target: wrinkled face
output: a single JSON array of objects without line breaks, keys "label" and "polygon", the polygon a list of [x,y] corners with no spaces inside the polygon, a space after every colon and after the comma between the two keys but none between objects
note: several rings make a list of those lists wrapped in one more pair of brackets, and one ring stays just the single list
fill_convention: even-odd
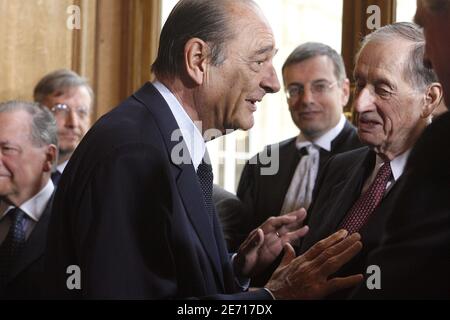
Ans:
[{"label": "wrinkled face", "polygon": [[358,117],[358,133],[362,142],[372,146],[376,152],[387,155],[396,156],[407,150],[414,143],[425,97],[425,89],[421,92],[408,82],[404,80],[403,72],[411,43],[403,40],[381,42],[370,42],[363,49],[356,63],[355,72],[356,85],[354,107]]},{"label": "wrinkled face", "polygon": [[[44,99],[43,104],[53,111],[57,122],[60,156],[71,155],[90,127],[90,116],[92,99],[86,87],[81,86],[66,90],[62,95],[54,95],[48,96]],[[58,110],[53,107],[59,104],[65,104],[68,108],[65,110]]]},{"label": "wrinkled face", "polygon": [[444,93],[444,98],[448,108],[450,105],[450,64],[449,60],[450,54],[450,44],[448,36],[450,29],[450,9],[446,12],[440,12],[439,14],[433,13],[425,6],[423,0],[417,0],[417,10],[415,18],[415,21],[424,28],[424,34],[426,39],[425,60],[432,65],[443,87]]},{"label": "wrinkled face", "polygon": [[44,179],[44,172],[50,172],[52,163],[48,161],[46,154],[47,146],[35,146],[31,140],[31,115],[24,111],[9,112],[0,113],[0,196],[5,197],[15,205],[19,205],[36,194],[41,189]]},{"label": "wrinkled face", "polygon": [[334,66],[330,58],[326,56],[317,56],[286,67],[283,72],[284,83],[287,91],[298,88],[302,88],[298,94],[291,97],[288,95],[288,102],[289,108],[293,121],[305,136],[312,138],[319,137],[338,124],[344,107],[348,101],[349,95],[349,85],[348,80],[339,82],[334,73]]},{"label": "wrinkled face", "polygon": [[235,8],[234,17],[231,23],[237,36],[224,46],[226,60],[221,65],[215,66],[208,65],[206,75],[203,97],[206,101],[199,103],[205,106],[199,113],[205,127],[218,129],[223,132],[227,129],[250,129],[254,123],[253,114],[257,108],[257,102],[261,101],[265,94],[279,91],[280,85],[273,66],[272,60],[276,52],[274,36],[270,27],[258,9],[234,3],[242,8]]}]

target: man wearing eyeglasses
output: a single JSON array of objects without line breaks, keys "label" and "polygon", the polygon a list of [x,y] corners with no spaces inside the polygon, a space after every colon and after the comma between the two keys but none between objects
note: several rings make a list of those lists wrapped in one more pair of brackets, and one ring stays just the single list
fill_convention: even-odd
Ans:
[{"label": "man wearing eyeglasses", "polygon": [[52,175],[52,179],[56,186],[59,181],[60,177],[72,154],[88,130],[91,122],[90,116],[92,107],[93,93],[87,81],[74,72],[66,69],[61,69],[46,75],[39,81],[34,90],[34,97],[35,101],[49,108],[53,113],[56,119],[58,129],[59,151],[58,164],[56,170]]},{"label": "man wearing eyeglasses", "polygon": [[[378,246],[382,238],[384,227],[402,189],[402,175],[411,150],[420,135],[430,122],[433,110],[439,105],[442,97],[442,87],[433,71],[425,66],[423,62],[425,47],[423,31],[413,23],[396,23],[379,29],[366,37],[356,58],[355,75],[356,86],[354,107],[358,117],[358,136],[368,146],[334,156],[325,166],[322,177],[318,180],[318,192],[309,211],[309,222],[310,231],[303,241],[301,251],[305,251],[324,236],[342,228],[352,233],[360,232],[363,242],[363,248],[358,256],[340,270],[338,276],[344,276],[348,273],[359,272],[365,273],[367,267],[365,263],[369,252]],[[332,297],[343,298],[349,293],[345,291]]]},{"label": "man wearing eyeglasses", "polygon": [[[257,155],[246,164],[241,177],[237,193],[239,198],[244,202],[246,215],[240,224],[248,228],[240,233],[244,234],[255,228],[271,216],[282,215],[302,207],[308,209],[311,202],[316,180],[325,163],[332,155],[353,149],[361,146],[354,127],[344,118],[343,107],[348,103],[350,91],[342,58],[332,47],[319,43],[306,43],[299,46],[290,54],[282,68],[284,84],[290,113],[294,122],[300,131],[298,136],[268,147],[265,151]],[[278,171],[272,175],[264,174],[263,169],[267,164],[261,159],[270,152],[272,161],[278,161]],[[254,284],[264,283],[270,272],[260,279],[254,279]]]}]

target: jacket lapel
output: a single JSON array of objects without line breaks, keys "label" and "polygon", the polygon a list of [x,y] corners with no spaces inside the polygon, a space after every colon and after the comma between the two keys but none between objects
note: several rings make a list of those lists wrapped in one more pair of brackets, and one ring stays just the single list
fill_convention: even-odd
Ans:
[{"label": "jacket lapel", "polygon": [[23,250],[16,261],[14,262],[10,278],[10,281],[16,277],[23,271],[31,264],[38,259],[43,256],[45,251],[46,245],[47,233],[53,199],[53,194],[48,202],[46,207],[38,222],[34,228],[27,241]]},{"label": "jacket lapel", "polygon": [[329,215],[331,218],[329,230],[336,230],[345,216],[359,197],[363,186],[363,184],[373,168],[375,159],[375,154],[367,148],[365,154],[359,162],[354,164],[355,168],[346,180],[338,184],[332,189],[331,194],[341,194],[336,200],[336,204],[334,212]]},{"label": "jacket lapel", "polygon": [[173,132],[179,128],[173,115],[169,107],[164,99],[152,84],[148,83],[133,96],[143,103],[156,119],[165,143],[169,158],[175,169],[174,173],[179,193],[188,217],[210,260],[217,278],[223,290],[224,289],[223,276],[217,245],[209,222],[209,218],[204,204],[202,192],[190,157],[188,163],[177,163],[171,158],[172,151],[180,149],[189,152],[182,137],[180,140],[174,141],[171,136]]}]

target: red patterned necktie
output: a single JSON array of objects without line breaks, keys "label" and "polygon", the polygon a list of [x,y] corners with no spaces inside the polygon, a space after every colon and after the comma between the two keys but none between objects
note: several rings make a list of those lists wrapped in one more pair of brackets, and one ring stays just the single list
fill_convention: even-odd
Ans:
[{"label": "red patterned necktie", "polygon": [[385,162],[383,166],[379,170],[374,180],[367,191],[361,195],[347,214],[341,224],[340,228],[346,229],[351,234],[358,231],[367,221],[370,216],[378,206],[382,199],[386,189],[386,186],[392,174],[391,167],[389,162]]}]

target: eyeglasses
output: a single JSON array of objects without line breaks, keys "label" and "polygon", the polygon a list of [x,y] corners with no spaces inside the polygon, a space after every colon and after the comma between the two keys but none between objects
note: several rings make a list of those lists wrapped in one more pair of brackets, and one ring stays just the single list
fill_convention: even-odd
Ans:
[{"label": "eyeglasses", "polygon": [[67,116],[73,109],[80,119],[84,119],[84,118],[88,117],[89,113],[88,108],[81,106],[80,106],[76,108],[72,108],[65,104],[55,104],[51,109],[51,110],[57,118],[58,117],[67,117]]},{"label": "eyeglasses", "polygon": [[[313,96],[320,96],[325,94],[329,92],[331,88],[332,88],[339,82],[337,81],[330,83],[327,81],[319,81],[317,82],[313,82],[310,86],[310,91]],[[305,92],[305,86],[300,84],[292,84],[287,87],[286,92],[287,99],[289,100],[299,98],[297,97],[301,95],[303,96]]]}]

